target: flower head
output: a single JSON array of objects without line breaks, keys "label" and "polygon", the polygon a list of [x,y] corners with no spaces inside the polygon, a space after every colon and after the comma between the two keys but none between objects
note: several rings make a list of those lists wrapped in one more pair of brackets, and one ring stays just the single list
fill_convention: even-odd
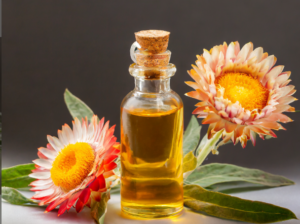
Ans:
[{"label": "flower head", "polygon": [[289,79],[291,72],[283,72],[284,66],[279,65],[274,67],[277,59],[272,55],[270,56],[259,47],[253,50],[253,45],[251,42],[244,45],[241,50],[238,42],[232,42],[228,47],[226,43],[213,47],[210,51],[204,50],[203,55],[197,57],[196,65],[188,73],[196,82],[187,82],[185,83],[196,90],[185,94],[188,96],[202,101],[197,104],[193,114],[198,114],[198,118],[205,118],[202,123],[210,125],[208,129],[208,138],[211,138],[218,131],[223,130],[223,141],[219,142],[219,146],[225,143],[231,139],[236,144],[239,140],[244,148],[249,138],[255,146],[256,132],[262,139],[266,135],[277,137],[272,130],[284,129],[278,122],[286,123],[292,120],[281,112],[295,112],[295,109],[288,104],[298,99],[291,97],[295,92],[294,86],[288,84],[291,80]]},{"label": "flower head", "polygon": [[66,123],[62,128],[62,130],[58,130],[58,137],[47,136],[49,143],[46,148],[42,147],[38,149],[38,154],[39,158],[33,161],[36,165],[36,169],[28,176],[38,179],[30,184],[31,190],[37,192],[31,199],[40,200],[39,205],[44,205],[49,204],[45,211],[48,212],[60,205],[58,215],[60,215],[75,205],[77,213],[81,211],[85,205],[90,207],[92,199],[100,201],[101,197],[101,193],[107,191],[113,180],[118,178],[113,171],[118,165],[114,162],[120,153],[114,134],[115,125],[109,128],[109,122],[104,123],[104,117],[98,123],[98,118],[94,115],[89,125],[87,118],[80,122],[76,117],[73,123],[73,131]]}]

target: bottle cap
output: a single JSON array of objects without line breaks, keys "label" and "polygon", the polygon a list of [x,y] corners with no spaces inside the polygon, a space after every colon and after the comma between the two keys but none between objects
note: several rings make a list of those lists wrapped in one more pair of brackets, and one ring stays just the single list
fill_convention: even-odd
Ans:
[{"label": "bottle cap", "polygon": [[136,41],[132,45],[130,50],[130,54],[133,61],[140,66],[149,67],[163,67],[168,65],[171,57],[171,52],[167,50],[170,32],[159,30],[146,30],[140,31],[135,33]]},{"label": "bottle cap", "polygon": [[144,51],[148,51],[150,53],[156,54],[165,52],[167,49],[169,40],[170,32],[165,31],[161,30],[144,30],[135,33],[135,37],[141,48],[140,50]]}]

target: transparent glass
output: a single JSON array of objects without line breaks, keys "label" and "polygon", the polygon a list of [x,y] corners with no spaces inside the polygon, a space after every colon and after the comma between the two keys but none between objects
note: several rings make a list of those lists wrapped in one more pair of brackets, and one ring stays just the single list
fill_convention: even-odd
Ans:
[{"label": "transparent glass", "polygon": [[183,104],[181,99],[175,92],[170,89],[170,77],[174,74],[176,70],[175,66],[171,64],[162,68],[149,68],[132,64],[129,69],[130,73],[135,77],[135,88],[123,100],[121,106],[121,164],[122,168],[121,175],[121,204],[123,212],[135,216],[139,216],[145,218],[156,218],[172,216],[179,214],[183,207],[183,181],[182,162],[183,116]]}]

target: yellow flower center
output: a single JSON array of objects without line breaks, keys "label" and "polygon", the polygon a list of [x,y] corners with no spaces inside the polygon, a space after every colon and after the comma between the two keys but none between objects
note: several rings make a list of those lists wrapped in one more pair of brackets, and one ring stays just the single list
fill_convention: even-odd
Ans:
[{"label": "yellow flower center", "polygon": [[67,192],[73,189],[81,183],[85,179],[92,169],[95,157],[94,152],[90,145],[88,143],[78,142],[77,143],[68,145],[63,149],[59,153],[55,159],[52,165],[51,171],[51,177],[53,181],[56,186],[60,186],[65,192]]},{"label": "yellow flower center", "polygon": [[250,110],[257,109],[261,109],[266,106],[268,99],[269,92],[261,83],[259,80],[248,74],[242,73],[226,73],[216,78],[215,83],[218,88],[222,87],[225,89],[224,94],[224,98],[229,100],[234,104],[237,100],[241,104],[243,108]]}]

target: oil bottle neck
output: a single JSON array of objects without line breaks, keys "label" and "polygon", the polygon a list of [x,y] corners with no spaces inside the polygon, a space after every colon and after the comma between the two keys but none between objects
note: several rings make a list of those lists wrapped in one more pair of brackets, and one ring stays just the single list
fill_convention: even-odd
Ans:
[{"label": "oil bottle neck", "polygon": [[160,93],[169,92],[170,90],[170,78],[160,79],[143,79],[135,77],[135,91],[147,93]]}]

